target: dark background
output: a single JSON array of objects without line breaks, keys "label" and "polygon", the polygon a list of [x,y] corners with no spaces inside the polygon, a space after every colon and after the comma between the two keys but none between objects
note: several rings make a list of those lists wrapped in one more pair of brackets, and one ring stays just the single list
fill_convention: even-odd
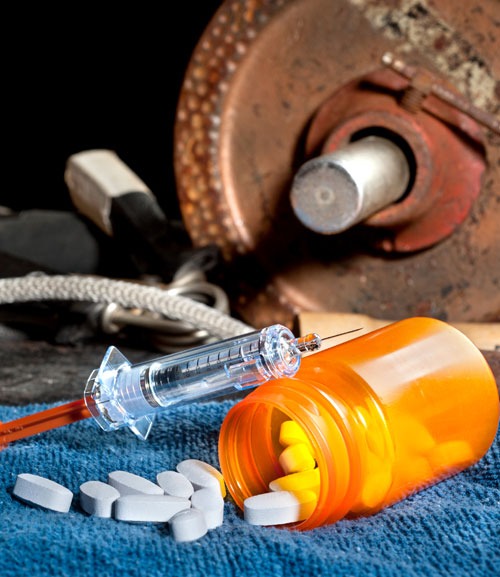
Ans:
[{"label": "dark background", "polygon": [[213,0],[195,3],[158,3],[151,7],[136,3],[128,5],[122,4],[113,13],[108,9],[77,4],[66,10],[38,5],[34,8],[13,7],[12,15],[4,20],[4,30],[10,29],[10,40],[3,54],[2,78],[3,124],[2,128],[4,185],[0,194],[0,204],[16,211],[33,208],[72,210],[64,178],[65,163],[71,154],[93,148],[111,148],[149,186],[169,216],[177,216],[178,210],[172,161],[175,112],[185,71],[198,41],[222,2]]}]

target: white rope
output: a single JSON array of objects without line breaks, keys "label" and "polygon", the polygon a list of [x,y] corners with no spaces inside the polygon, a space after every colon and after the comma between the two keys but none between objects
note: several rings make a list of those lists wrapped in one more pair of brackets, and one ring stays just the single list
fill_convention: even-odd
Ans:
[{"label": "white rope", "polygon": [[181,320],[192,324],[195,328],[205,330],[215,337],[223,339],[254,331],[255,328],[243,323],[220,311],[186,297],[172,295],[158,287],[147,286],[132,282],[116,280],[100,277],[76,275],[47,275],[38,273],[22,277],[0,279],[0,304],[9,304],[35,301],[77,301],[97,303],[115,303],[126,308],[139,308],[160,314],[175,320]]}]

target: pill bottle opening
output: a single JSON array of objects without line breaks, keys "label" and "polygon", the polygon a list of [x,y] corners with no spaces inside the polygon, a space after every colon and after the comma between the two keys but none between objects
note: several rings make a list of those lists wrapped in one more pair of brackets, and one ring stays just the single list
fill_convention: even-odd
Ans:
[{"label": "pill bottle opening", "polygon": [[[332,523],[346,515],[360,486],[360,472],[356,458],[357,452],[352,450],[356,440],[333,419],[320,394],[307,384],[295,379],[280,379],[279,382],[266,383],[232,408],[223,423],[219,440],[219,462],[228,490],[238,507],[243,510],[245,498],[275,490],[312,491],[316,494],[315,506],[306,508],[307,514],[297,522],[275,526],[282,528],[305,530]],[[279,461],[286,447],[279,439],[285,422],[293,422],[304,434],[315,464],[297,474],[287,472]]]}]

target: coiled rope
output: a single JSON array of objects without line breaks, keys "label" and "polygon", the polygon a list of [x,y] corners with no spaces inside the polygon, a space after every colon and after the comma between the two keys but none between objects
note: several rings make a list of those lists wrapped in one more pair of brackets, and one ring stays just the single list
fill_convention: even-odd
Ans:
[{"label": "coiled rope", "polygon": [[5,304],[38,301],[75,301],[95,303],[114,303],[127,308],[139,308],[163,315],[171,319],[190,323],[196,328],[206,331],[216,338],[223,339],[254,331],[255,328],[209,306],[186,297],[171,294],[161,288],[125,281],[93,276],[79,275],[49,275],[36,273],[21,277],[0,279],[0,303]]}]

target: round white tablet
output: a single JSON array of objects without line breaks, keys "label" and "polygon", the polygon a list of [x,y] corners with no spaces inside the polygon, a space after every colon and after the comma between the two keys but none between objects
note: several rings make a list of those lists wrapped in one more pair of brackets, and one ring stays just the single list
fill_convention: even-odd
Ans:
[{"label": "round white tablet", "polygon": [[210,530],[222,525],[224,514],[224,500],[218,491],[213,489],[206,488],[195,491],[191,497],[191,504],[193,509],[199,510],[204,514],[207,527]]},{"label": "round white tablet", "polygon": [[206,535],[208,529],[206,523],[204,515],[201,511],[192,508],[179,512],[170,519],[169,523],[174,540],[178,542],[188,542],[196,540]]},{"label": "round white tablet", "polygon": [[163,495],[164,493],[162,488],[147,479],[135,474],[126,471],[117,470],[108,474],[108,483],[119,491],[120,495],[123,496],[133,494],[144,494]]},{"label": "round white tablet", "polygon": [[89,481],[84,483],[80,487],[80,505],[85,512],[91,515],[104,518],[110,518],[112,514],[113,503],[121,496],[117,489],[106,483],[99,481]]},{"label": "round white tablet", "polygon": [[191,507],[189,499],[166,495],[156,495],[137,494],[122,496],[116,501],[114,515],[115,519],[123,521],[134,522],[167,522],[177,513]]},{"label": "round white tablet", "polygon": [[163,489],[166,494],[189,499],[193,493],[194,489],[192,484],[187,477],[176,471],[171,470],[167,470],[157,474],[157,484]]},{"label": "round white tablet", "polygon": [[73,497],[73,493],[65,487],[49,479],[37,475],[26,473],[22,473],[17,476],[16,482],[13,491],[13,495],[24,502],[55,511],[65,513],[69,511]]},{"label": "round white tablet", "polygon": [[300,521],[305,519],[311,515],[317,503],[317,499],[316,495],[313,491],[305,490],[292,492],[288,491],[277,491],[255,495],[244,500],[244,519],[249,523],[255,525],[275,525],[286,524]]},{"label": "round white tablet", "polygon": [[222,474],[214,467],[208,463],[197,459],[187,459],[177,464],[177,471],[187,477],[192,484],[195,490],[206,488],[213,488],[218,489],[222,497],[225,497],[226,491],[224,480]]}]

